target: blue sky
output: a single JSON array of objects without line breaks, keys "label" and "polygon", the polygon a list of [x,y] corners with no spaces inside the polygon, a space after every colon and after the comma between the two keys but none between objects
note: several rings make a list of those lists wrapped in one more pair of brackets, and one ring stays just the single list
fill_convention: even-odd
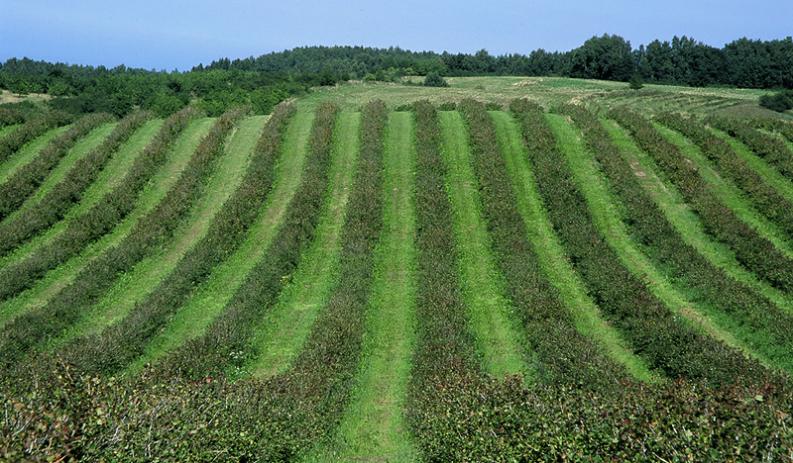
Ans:
[{"label": "blue sky", "polygon": [[98,0],[0,0],[0,60],[22,56],[53,61],[113,66],[123,63],[129,66],[160,69],[189,69],[192,65],[222,57],[245,57],[302,45],[335,44],[402,47],[417,50],[471,52],[484,48],[495,54],[526,53],[534,49],[565,50],[578,46],[587,38],[607,32],[622,35],[636,45],[658,38],[668,39],[675,35],[688,35],[718,47],[737,37],[772,39],[793,35],[793,0],[703,0],[667,0],[663,1],[619,0],[584,1],[544,0],[459,0],[329,1],[283,0],[279,1],[135,0],[130,1]]}]

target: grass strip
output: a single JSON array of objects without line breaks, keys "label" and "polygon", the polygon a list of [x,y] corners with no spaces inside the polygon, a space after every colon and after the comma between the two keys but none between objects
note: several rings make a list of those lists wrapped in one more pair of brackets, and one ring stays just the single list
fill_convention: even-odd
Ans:
[{"label": "grass strip", "polygon": [[72,125],[64,132],[53,139],[29,162],[19,168],[0,185],[0,220],[7,218],[10,214],[19,208],[36,190],[60,161],[69,154],[73,147],[84,137],[110,120],[111,116],[104,114],[92,114],[83,117]]},{"label": "grass strip", "polygon": [[788,294],[793,293],[793,260],[788,257],[771,242],[761,236],[747,224],[741,221],[731,209],[725,205],[693,164],[680,150],[677,146],[668,140],[646,119],[637,114],[624,109],[609,112],[610,117],[629,130],[640,147],[652,157],[667,177],[678,189],[685,200],[699,216],[706,231],[716,239],[730,246],[735,253],[736,258],[740,263],[776,288]]},{"label": "grass strip", "polygon": [[292,279],[279,296],[279,300],[275,307],[267,313],[255,332],[252,342],[260,356],[252,361],[250,369],[255,376],[268,377],[285,372],[300,352],[320,311],[327,305],[332,288],[338,284],[339,264],[341,245],[340,239],[344,224],[359,148],[360,112],[344,112],[339,115],[334,134],[329,190],[317,228],[315,241],[301,258],[301,263]]},{"label": "grass strip", "polygon": [[441,152],[447,165],[446,186],[454,214],[454,237],[458,247],[459,270],[471,328],[486,371],[497,378],[512,374],[522,374],[531,382],[536,373],[527,361],[531,356],[518,333],[515,308],[506,295],[505,282],[491,253],[491,242],[486,223],[481,214],[482,205],[479,193],[480,187],[472,166],[472,156],[468,141],[468,133],[465,122],[459,112],[440,112],[439,119],[442,136]]},{"label": "grass strip", "polygon": [[215,172],[209,177],[206,189],[207,193],[194,206],[188,217],[174,233],[174,239],[165,245],[161,251],[142,260],[130,271],[121,276],[99,302],[81,314],[81,320],[70,327],[68,331],[49,347],[54,348],[75,338],[97,333],[106,327],[121,320],[141,301],[174,269],[179,261],[206,233],[213,218],[241,183],[263,126],[263,116],[253,116],[241,121],[225,148],[225,154],[220,160]]},{"label": "grass strip", "polygon": [[[236,122],[244,113],[240,110],[232,110],[220,117],[198,147],[179,179],[152,211],[138,221],[126,237],[117,245],[108,249],[81,270],[77,278],[41,309],[26,313],[5,326],[0,336],[0,345],[9,354],[2,359],[3,370],[14,365],[16,360],[41,341],[61,334],[64,330],[78,319],[81,312],[95,303],[113,283],[118,275],[128,270],[168,239],[196,199],[200,197],[206,177],[211,172],[215,159],[221,154],[224,141]],[[83,364],[86,369],[105,360],[100,356],[80,356],[75,349],[75,356],[69,359],[76,364]],[[103,355],[110,354],[104,350]]]},{"label": "grass strip", "polygon": [[526,100],[515,100],[510,107],[521,122],[532,168],[537,178],[537,185],[557,234],[567,250],[571,261],[605,315],[631,344],[636,353],[645,358],[649,366],[662,372],[669,378],[685,378],[716,383],[736,381],[748,365],[744,357],[721,343],[698,333],[668,310],[651,292],[644,281],[629,272],[623,265],[618,256],[597,230],[584,198],[577,188],[560,150],[567,150],[569,142],[553,131],[541,108]]},{"label": "grass strip", "polygon": [[[601,385],[612,388],[616,381],[624,379],[626,372],[640,381],[653,382],[659,379],[647,366],[644,360],[632,352],[629,345],[618,331],[604,319],[601,310],[589,295],[586,287],[572,266],[554,230],[535,185],[536,180],[528,165],[528,157],[519,127],[508,112],[490,112],[503,159],[486,157],[497,166],[479,170],[482,180],[491,179],[487,192],[511,182],[516,200],[508,201],[506,192],[492,200],[494,207],[500,208],[491,215],[505,218],[497,222],[496,233],[504,236],[503,259],[509,259],[512,267],[514,301],[520,297],[525,300],[525,322],[529,336],[542,362],[545,382],[574,384],[590,387]],[[509,221],[505,217],[514,217]]]},{"label": "grass strip", "polygon": [[[96,180],[97,176],[111,158],[149,118],[149,114],[142,112],[134,112],[118,123],[103,142],[84,157],[77,159],[67,170],[64,162],[55,169],[63,168],[60,176],[54,171],[34,196],[29,199],[29,206],[24,206],[14,215],[0,225],[0,255],[5,255],[18,246],[65,217],[70,208],[81,201],[83,192]],[[77,144],[72,151],[77,151]]]},{"label": "grass strip", "polygon": [[5,300],[28,288],[45,275],[47,271],[58,266],[77,254],[90,244],[108,233],[134,209],[140,192],[159,166],[165,162],[169,149],[176,138],[195,116],[196,111],[188,108],[175,114],[167,120],[156,137],[147,147],[145,153],[139,157],[122,181],[86,212],[70,220],[67,227],[62,233],[27,257],[13,265],[0,270],[0,300]]}]

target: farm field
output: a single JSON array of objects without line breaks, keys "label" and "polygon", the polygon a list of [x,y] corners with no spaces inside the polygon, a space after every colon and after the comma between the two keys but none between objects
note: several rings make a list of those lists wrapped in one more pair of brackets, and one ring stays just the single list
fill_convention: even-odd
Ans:
[{"label": "farm field", "polygon": [[[769,91],[651,85],[635,91],[618,82],[548,77],[451,77],[446,88],[419,87],[407,76],[402,83],[351,82],[320,88],[279,104],[267,117],[236,108],[212,117],[191,106],[164,118],[139,110],[121,118],[96,113],[41,129],[0,161],[0,461],[284,461],[307,462],[591,461],[793,461],[793,117],[759,108],[757,98]],[[0,128],[0,141],[25,129],[25,122]]]}]

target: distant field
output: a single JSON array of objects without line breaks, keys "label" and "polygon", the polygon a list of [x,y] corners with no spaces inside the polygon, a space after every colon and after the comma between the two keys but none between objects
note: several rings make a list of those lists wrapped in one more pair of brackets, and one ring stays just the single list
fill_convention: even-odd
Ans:
[{"label": "distant field", "polygon": [[[262,117],[233,110],[211,119],[188,109],[163,120],[140,114],[83,128],[85,120],[50,130],[13,150],[0,163],[0,379],[0,461],[436,461],[793,461],[792,375],[793,371],[793,123],[756,105],[764,91],[648,85],[635,92],[622,83],[561,78],[449,77],[449,88],[359,82],[320,88]],[[0,143],[22,128],[0,129]]]}]

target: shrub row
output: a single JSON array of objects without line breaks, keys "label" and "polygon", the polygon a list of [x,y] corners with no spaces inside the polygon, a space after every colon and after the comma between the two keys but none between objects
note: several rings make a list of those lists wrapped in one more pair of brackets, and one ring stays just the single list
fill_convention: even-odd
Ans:
[{"label": "shrub row", "polygon": [[24,260],[0,270],[0,300],[6,300],[29,288],[49,270],[56,267],[77,254],[89,244],[107,234],[134,209],[138,195],[155,172],[165,161],[176,138],[198,114],[194,109],[187,108],[168,118],[153,140],[149,143],[144,151],[135,161],[129,171],[117,187],[103,197],[89,210],[71,220],[64,231]]},{"label": "shrub row", "polygon": [[484,374],[480,368],[474,341],[467,326],[467,317],[463,294],[459,279],[459,257],[453,238],[453,212],[446,188],[447,168],[441,154],[441,136],[436,109],[426,100],[414,104],[416,119],[416,192],[415,200],[416,214],[417,280],[416,303],[418,333],[409,385],[406,411],[407,419],[417,443],[425,455],[433,453],[433,447],[440,444],[437,438],[446,434],[450,428],[439,427],[435,417],[439,412],[436,408],[436,387],[453,377],[477,377]]},{"label": "shrub row", "polygon": [[237,121],[245,114],[245,110],[232,110],[220,117],[200,144],[175,185],[152,211],[140,219],[129,233],[117,246],[110,248],[90,262],[77,276],[73,282],[58,293],[45,305],[17,317],[0,332],[0,349],[5,353],[0,362],[0,372],[13,367],[22,356],[39,341],[59,334],[78,319],[82,311],[97,301],[121,273],[127,271],[171,236],[174,230],[199,196],[206,178],[212,170],[215,159],[222,155],[225,140]]},{"label": "shrub row", "polygon": [[124,118],[104,141],[88,155],[78,160],[63,179],[32,208],[23,209],[17,217],[0,223],[0,255],[4,255],[64,217],[69,208],[80,201],[83,191],[94,181],[111,157],[130,137],[138,129],[149,119],[150,115],[144,112],[136,111]]},{"label": "shrub row", "polygon": [[[742,333],[733,333],[745,339],[750,346],[792,371],[793,340],[790,335],[793,331],[793,317],[781,311],[768,300],[752,291],[749,287],[733,279],[722,270],[714,266],[683,239],[639,182],[629,164],[622,159],[619,151],[598,119],[580,105],[565,105],[560,108],[561,113],[570,116],[582,131],[589,150],[594,156],[611,189],[622,205],[623,220],[636,243],[640,243],[644,252],[677,283],[687,288],[687,294],[694,295],[693,301],[725,314],[736,321]],[[745,380],[767,380],[769,376],[760,368],[742,372]]]},{"label": "shrub row", "polygon": [[555,229],[566,249],[574,267],[581,275],[593,298],[606,316],[631,344],[635,352],[645,358],[650,366],[664,372],[670,378],[702,379],[714,383],[731,382],[743,377],[756,366],[739,353],[712,339],[699,334],[677,317],[654,296],[643,282],[623,267],[616,253],[604,240],[592,220],[585,198],[577,188],[564,156],[560,151],[542,109],[537,105],[526,100],[515,100],[510,107],[522,123],[524,140],[529,149],[529,158],[535,173],[538,188]]},{"label": "shrub row", "polygon": [[[651,387],[627,384],[617,393],[551,386],[528,389],[515,380],[470,383],[451,376],[434,391],[433,403],[439,412],[434,418],[453,431],[440,437],[440,443],[423,454],[423,461],[552,462],[618,461],[623,462],[671,461],[787,461],[793,458],[793,395],[786,389],[736,387],[715,390],[683,382]],[[299,402],[278,406],[259,381],[185,383],[177,381],[138,389],[114,379],[81,375],[64,364],[20,395],[9,396],[0,391],[0,453],[6,461],[112,461],[116,462],[171,461],[295,461],[295,449],[308,448],[312,442],[281,431],[272,424],[277,419],[297,427],[307,422],[297,420],[303,408]],[[294,442],[293,446],[279,448],[275,444]],[[310,435],[314,430],[302,428],[299,432]]]},{"label": "shrub row", "polygon": [[738,261],[777,288],[788,293],[793,293],[793,261],[787,257],[770,242],[762,237],[748,225],[740,220],[730,209],[720,202],[708,184],[699,174],[695,166],[689,162],[677,147],[662,136],[648,120],[626,109],[618,109],[610,112],[610,116],[630,131],[641,148],[651,155],[668,178],[680,191],[684,198],[699,216],[707,232],[733,249]]},{"label": "shrub row", "polygon": [[528,238],[528,231],[517,207],[514,191],[503,154],[499,150],[493,122],[483,104],[468,99],[458,105],[468,125],[474,165],[478,178],[483,205],[483,213],[501,272],[506,278],[510,298],[522,317],[532,349],[540,363],[539,368],[546,381],[590,386],[615,386],[617,381],[625,376],[625,371],[609,360],[591,340],[584,337],[576,330],[571,316],[561,300],[558,291],[550,283],[541,268],[537,257]]},{"label": "shrub row", "polygon": [[[166,366],[158,371],[166,376],[181,375],[188,377],[219,376],[230,366],[230,361],[240,368],[247,357],[239,353],[248,353],[248,342],[257,323],[265,312],[276,303],[279,293],[299,264],[301,256],[313,240],[327,188],[333,134],[338,108],[330,103],[324,103],[317,108],[309,142],[307,158],[300,184],[289,205],[281,226],[261,261],[255,266],[219,316],[208,328],[206,333],[185,343],[165,361]],[[208,256],[196,256],[195,267]],[[209,238],[208,244],[215,248],[218,240]],[[232,222],[236,220],[235,215],[229,214],[225,219]],[[259,211],[258,207],[252,211],[251,222]]]},{"label": "shrub row", "polygon": [[0,139],[0,162],[3,162],[27,143],[40,136],[51,129],[65,124],[71,122],[71,118],[63,113],[59,112],[51,112],[46,114],[34,117],[29,120],[23,125]]},{"label": "shrub row", "polygon": [[39,152],[33,160],[21,167],[8,179],[0,187],[0,221],[20,207],[44,180],[49,173],[77,142],[81,138],[100,125],[112,120],[112,116],[105,114],[92,114],[83,117],[72,125],[67,131],[58,136]]},{"label": "shrub row", "polygon": [[[242,428],[246,436],[255,435],[255,461],[293,461],[299,453],[309,450],[319,438],[327,437],[341,417],[358,369],[366,313],[374,271],[374,250],[382,228],[383,208],[382,173],[383,138],[388,112],[384,103],[375,100],[363,108],[358,168],[350,195],[345,223],[342,232],[338,282],[326,306],[319,314],[310,335],[291,369],[264,382],[245,380],[238,383],[251,392],[247,402],[239,402],[237,406],[244,409],[233,413],[241,413],[249,419],[248,423],[233,418],[227,434],[229,439],[238,441],[234,447],[252,446],[236,436]],[[212,382],[214,377],[226,373],[238,373],[252,352],[246,342],[252,326],[274,298],[266,293],[276,294],[281,283],[264,277],[273,273],[279,277],[285,273],[269,271],[264,265],[282,253],[280,245],[267,253],[274,256],[267,259],[257,268],[218,322],[212,325],[207,335],[187,345],[157,368],[155,377],[186,376]],[[325,187],[306,178],[301,189],[307,192],[310,187],[325,192]],[[290,209],[299,207],[296,196]],[[311,212],[318,216],[319,209]]]},{"label": "shrub row", "polygon": [[747,194],[749,198],[759,211],[786,232],[788,236],[793,237],[793,206],[777,191],[769,185],[741,158],[737,155],[729,144],[715,135],[701,124],[691,118],[676,114],[664,114],[659,117],[658,121],[670,128],[681,133],[694,142],[707,157],[717,165],[721,173],[725,175]]},{"label": "shrub row", "polygon": [[737,138],[747,145],[756,154],[762,158],[771,165],[778,169],[784,176],[793,181],[793,153],[786,145],[783,140],[763,132],[754,128],[750,122],[735,118],[717,117],[713,117],[708,120],[708,123],[720,129]]},{"label": "shrub row", "polygon": [[[215,267],[229,257],[243,240],[248,229],[259,214],[273,183],[273,167],[276,161],[282,136],[294,111],[294,106],[286,104],[279,107],[269,122],[257,145],[256,152],[241,184],[215,215],[206,234],[180,260],[174,269],[145,299],[138,303],[126,318],[99,334],[76,340],[64,349],[64,357],[82,369],[94,372],[111,374],[120,369],[144,353],[147,343],[170,317],[189,297],[192,291],[207,280]],[[332,128],[332,111],[329,117],[318,117],[314,132],[324,132],[328,125]]]}]

